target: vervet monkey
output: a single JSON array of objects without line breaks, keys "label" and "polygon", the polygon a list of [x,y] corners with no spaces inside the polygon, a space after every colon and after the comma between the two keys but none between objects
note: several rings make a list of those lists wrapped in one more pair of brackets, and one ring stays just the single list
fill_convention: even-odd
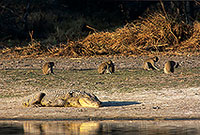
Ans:
[{"label": "vervet monkey", "polygon": [[101,74],[107,73],[111,74],[115,72],[115,68],[113,62],[111,60],[107,60],[109,61],[103,63],[99,65],[98,69],[98,73]]},{"label": "vervet monkey", "polygon": [[171,61],[167,61],[164,66],[164,73],[168,74],[173,73],[174,73],[174,68],[176,68],[180,65],[179,64],[178,62]]},{"label": "vervet monkey", "polygon": [[51,73],[54,74],[53,70],[54,62],[48,62],[44,64],[42,68],[43,72],[43,74],[47,75]]},{"label": "vervet monkey", "polygon": [[154,57],[147,59],[144,61],[143,68],[146,70],[153,70],[151,69],[155,70],[153,69],[159,70],[159,68],[155,66],[155,63],[159,60],[157,56],[154,56]]}]

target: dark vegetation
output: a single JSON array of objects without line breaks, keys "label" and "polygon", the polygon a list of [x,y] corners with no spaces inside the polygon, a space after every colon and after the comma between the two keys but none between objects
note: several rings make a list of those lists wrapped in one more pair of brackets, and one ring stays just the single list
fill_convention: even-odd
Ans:
[{"label": "dark vegetation", "polygon": [[197,0],[189,1],[168,1],[164,2],[160,1],[149,2],[137,1],[128,1],[100,0],[96,1],[92,0],[47,0],[43,1],[35,0],[1,0],[0,5],[0,51],[2,57],[22,57],[57,56],[69,56],[74,57],[100,55],[136,55],[156,53],[160,53],[165,54],[170,53],[182,55],[190,53],[195,54],[199,54],[200,36],[200,4]]}]

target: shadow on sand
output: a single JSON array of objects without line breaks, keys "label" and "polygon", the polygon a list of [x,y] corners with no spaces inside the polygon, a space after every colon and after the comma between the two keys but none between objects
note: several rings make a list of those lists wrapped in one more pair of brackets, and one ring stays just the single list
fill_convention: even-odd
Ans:
[{"label": "shadow on sand", "polygon": [[106,102],[102,102],[102,106],[105,107],[119,106],[125,106],[137,104],[142,104],[140,102],[134,101],[110,101]]}]

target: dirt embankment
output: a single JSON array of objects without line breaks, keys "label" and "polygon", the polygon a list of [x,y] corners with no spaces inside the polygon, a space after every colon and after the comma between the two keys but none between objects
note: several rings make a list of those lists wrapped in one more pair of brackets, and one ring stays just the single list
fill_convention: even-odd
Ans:
[{"label": "dirt embankment", "polygon": [[[94,90],[94,94],[103,102],[103,107],[97,108],[77,108],[49,107],[27,108],[22,106],[21,102],[23,98],[21,97],[6,97],[0,98],[0,119],[172,119],[176,118],[180,119],[185,118],[200,118],[200,87],[180,88],[175,88],[170,86],[166,89],[156,90],[138,90],[130,92],[110,92],[105,89],[101,91]],[[21,69],[39,69],[44,61],[50,60],[55,61],[56,65],[56,69],[62,70],[65,69],[76,69],[80,70],[89,69],[96,69],[98,64],[107,59],[109,59],[105,57],[101,57],[97,58],[73,59],[55,59],[55,58],[43,60],[43,59],[4,60],[1,60],[0,65],[0,70]],[[158,64],[161,68],[164,62],[170,59],[180,62],[183,68],[200,68],[199,56],[160,56],[160,61]],[[121,69],[139,69],[141,66],[143,57],[110,57],[114,62],[116,66],[118,71]],[[4,80],[2,80],[1,91],[5,92],[14,91],[16,89],[7,89],[2,87],[9,84]],[[29,85],[26,87],[32,87]],[[24,92],[23,95],[27,95]]]}]

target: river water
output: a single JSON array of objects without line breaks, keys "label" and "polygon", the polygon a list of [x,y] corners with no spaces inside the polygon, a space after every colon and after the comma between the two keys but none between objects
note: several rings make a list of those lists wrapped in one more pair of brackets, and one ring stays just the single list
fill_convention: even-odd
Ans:
[{"label": "river water", "polygon": [[112,120],[102,121],[57,121],[53,120],[39,121],[34,120],[30,121],[25,121],[22,120],[18,121],[0,121],[0,135],[34,135],[32,134],[53,135],[61,134],[70,135],[199,135],[200,133],[200,121],[198,120],[167,120],[153,121],[149,120],[149,121],[145,120],[117,121]]}]

